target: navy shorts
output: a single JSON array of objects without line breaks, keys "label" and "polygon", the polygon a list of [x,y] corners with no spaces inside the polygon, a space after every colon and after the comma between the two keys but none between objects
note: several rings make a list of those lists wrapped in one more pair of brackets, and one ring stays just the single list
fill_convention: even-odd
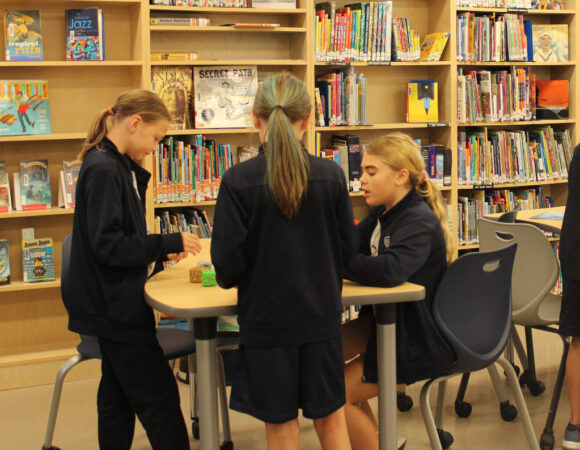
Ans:
[{"label": "navy shorts", "polygon": [[337,410],[345,404],[344,366],[342,356],[342,337],[338,336],[329,340],[299,345],[268,347],[241,345],[237,357],[235,374],[232,384],[230,403],[230,408],[248,414],[268,423],[280,424],[298,417],[298,409],[302,409],[304,417],[314,419],[326,417]]},{"label": "navy shorts", "polygon": [[563,293],[559,324],[560,335],[561,334],[565,336],[580,337],[580,283],[578,283],[564,279],[563,282]]}]

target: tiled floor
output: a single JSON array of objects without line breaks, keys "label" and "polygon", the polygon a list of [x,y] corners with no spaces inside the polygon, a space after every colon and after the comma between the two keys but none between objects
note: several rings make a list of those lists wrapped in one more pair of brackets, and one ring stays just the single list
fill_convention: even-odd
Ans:
[{"label": "tiled floor", "polygon": [[[498,403],[486,371],[473,375],[465,399],[473,403],[473,413],[468,419],[460,419],[455,416],[453,404],[459,381],[458,376],[450,381],[446,406],[445,429],[453,434],[455,439],[452,449],[525,449],[527,445],[519,417],[512,422],[505,422],[500,418]],[[52,390],[52,385],[0,392],[0,449],[7,450],[40,449],[44,440],[46,423]],[[85,450],[98,448],[96,426],[96,395],[98,379],[65,383],[55,434],[54,444],[65,450]],[[538,374],[548,387],[545,393],[538,397],[533,397],[526,388],[524,394],[538,438],[543,429],[561,352],[561,342],[559,337],[534,331]],[[409,450],[430,448],[418,405],[421,382],[407,388],[416,405],[408,412],[398,414],[399,434],[407,436]],[[262,424],[251,417],[230,410],[234,445],[236,450],[255,449],[266,449],[264,428]],[[560,448],[563,431],[568,419],[569,409],[566,393],[564,389],[555,426],[556,448]],[[319,445],[311,421],[301,419],[301,449],[318,449]],[[137,425],[133,449],[150,449],[144,430]],[[183,410],[188,418],[189,408],[186,386],[180,384]],[[191,439],[191,449],[199,449],[199,443]]]}]

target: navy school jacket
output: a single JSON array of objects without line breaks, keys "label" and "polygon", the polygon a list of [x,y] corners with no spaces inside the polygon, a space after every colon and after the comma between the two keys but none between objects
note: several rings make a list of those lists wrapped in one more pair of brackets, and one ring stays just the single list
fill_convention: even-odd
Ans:
[{"label": "navy school jacket", "polygon": [[568,185],[568,195],[565,213],[562,225],[560,241],[560,252],[559,256],[562,270],[562,274],[565,279],[576,283],[580,283],[580,182],[580,144],[574,150],[572,159],[569,170]]}]

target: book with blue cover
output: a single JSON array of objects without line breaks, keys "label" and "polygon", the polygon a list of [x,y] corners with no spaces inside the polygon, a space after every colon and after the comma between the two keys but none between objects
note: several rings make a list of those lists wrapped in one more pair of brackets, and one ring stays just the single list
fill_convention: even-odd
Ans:
[{"label": "book with blue cover", "polygon": [[550,212],[544,212],[531,217],[532,219],[547,220],[563,220],[564,214],[563,212],[559,211],[552,211]]},{"label": "book with blue cover", "polygon": [[4,14],[5,36],[5,59],[8,61],[43,61],[43,51],[40,10],[33,10],[7,9]]},{"label": "book with blue cover", "polygon": [[48,86],[47,81],[41,80],[0,80],[0,136],[30,135],[41,134],[50,134],[51,130]]},{"label": "book with blue cover", "polygon": [[0,239],[0,285],[10,284],[10,272],[9,253],[9,249],[8,240],[4,239]]},{"label": "book with blue cover", "polygon": [[43,239],[22,240],[23,264],[23,281],[26,283],[50,281],[55,281],[53,246],[52,238],[41,238]]},{"label": "book with blue cover", "polygon": [[82,61],[105,60],[103,12],[98,8],[86,8],[84,9],[65,9],[66,38],[66,57],[67,61]]}]

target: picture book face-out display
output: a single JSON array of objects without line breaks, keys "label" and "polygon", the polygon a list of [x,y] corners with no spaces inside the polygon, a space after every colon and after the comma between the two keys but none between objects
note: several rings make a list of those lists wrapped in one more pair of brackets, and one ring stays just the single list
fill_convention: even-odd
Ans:
[{"label": "picture book face-out display", "polygon": [[22,240],[23,266],[23,279],[24,283],[51,281],[55,280],[53,245],[52,238],[43,238],[45,239]]},{"label": "picture book face-out display", "polygon": [[196,128],[247,128],[253,126],[250,113],[258,85],[257,66],[207,66],[194,68],[194,94],[195,124]]},{"label": "picture book face-out display", "polygon": [[46,81],[40,80],[0,80],[0,136],[28,135],[39,134],[51,134],[48,85]]},{"label": "picture book face-out display", "polygon": [[534,62],[560,62],[569,60],[568,51],[568,24],[533,24],[532,28],[533,44],[533,54]]},{"label": "picture book face-out display", "polygon": [[27,10],[7,9],[4,14],[5,34],[5,57],[7,61],[43,61],[43,51],[40,10]]},{"label": "picture book face-out display", "polygon": [[23,210],[36,210],[50,208],[51,204],[51,194],[48,164],[48,160],[33,160],[29,161],[19,161],[20,188],[20,197]]},{"label": "picture book face-out display", "polygon": [[151,68],[152,74],[152,90],[162,99],[169,111],[171,118],[170,129],[175,130],[182,130],[191,127],[191,94],[193,79],[192,68],[185,66],[155,66]]},{"label": "picture book face-out display", "polygon": [[71,61],[100,60],[104,60],[104,24],[102,11],[98,8],[86,8],[84,9],[69,9],[65,10],[66,31],[66,60]]}]

